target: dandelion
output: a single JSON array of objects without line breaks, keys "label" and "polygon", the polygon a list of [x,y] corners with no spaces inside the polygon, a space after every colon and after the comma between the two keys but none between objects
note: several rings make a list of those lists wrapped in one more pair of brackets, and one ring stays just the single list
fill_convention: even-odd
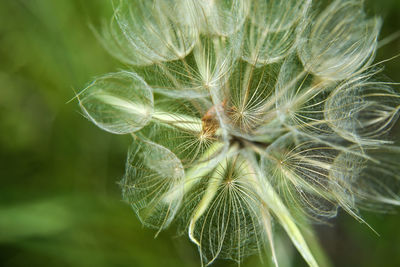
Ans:
[{"label": "dandelion", "polygon": [[247,255],[268,249],[274,265],[279,266],[274,243],[274,227],[280,224],[309,266],[319,265],[303,233],[309,222],[323,222],[335,216],[339,207],[364,224],[358,209],[374,209],[400,205],[398,149],[388,134],[399,115],[400,97],[388,82],[382,82],[377,78],[382,69],[379,64],[373,64],[381,22],[379,18],[366,19],[361,0],[336,0],[319,13],[311,0],[145,0],[121,0],[116,4],[113,19],[98,35],[104,46],[118,59],[129,66],[129,70],[108,74],[96,79],[78,95],[79,103],[87,118],[104,130],[117,134],[130,134],[133,138],[126,164],[126,173],[121,182],[123,197],[131,206],[143,224],[160,232],[176,220],[198,248],[202,265],[209,265],[218,258],[232,259],[239,263]]}]

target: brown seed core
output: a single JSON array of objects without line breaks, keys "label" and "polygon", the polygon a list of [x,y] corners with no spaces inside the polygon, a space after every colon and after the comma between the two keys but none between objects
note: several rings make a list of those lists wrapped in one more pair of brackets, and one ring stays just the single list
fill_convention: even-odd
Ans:
[{"label": "brown seed core", "polygon": [[225,104],[225,101],[220,104],[212,106],[204,115],[201,120],[202,120],[202,134],[204,134],[208,136],[214,136],[220,125],[217,116],[217,108],[224,108]]}]

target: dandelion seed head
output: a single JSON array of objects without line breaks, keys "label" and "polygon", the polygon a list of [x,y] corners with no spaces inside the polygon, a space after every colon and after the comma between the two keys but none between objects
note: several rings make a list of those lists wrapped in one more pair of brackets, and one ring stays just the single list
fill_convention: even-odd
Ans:
[{"label": "dandelion seed head", "polygon": [[118,134],[132,134],[133,142],[128,153],[125,176],[121,182],[123,197],[131,206],[143,224],[161,231],[175,220],[198,248],[202,265],[212,264],[217,258],[231,259],[240,263],[245,256],[268,249],[276,267],[279,260],[275,251],[274,225],[280,225],[308,264],[319,266],[303,235],[303,230],[312,222],[322,223],[335,216],[340,208],[362,223],[366,223],[359,214],[359,209],[379,209],[400,205],[399,148],[394,145],[389,133],[400,114],[400,95],[389,82],[381,81],[379,64],[373,64],[381,22],[380,18],[367,18],[360,0],[335,0],[320,12],[312,1],[242,0],[120,0],[115,7],[115,13],[110,24],[97,33],[102,43],[112,55],[129,66],[131,70],[100,76],[78,95],[79,102],[86,116],[101,129]]}]

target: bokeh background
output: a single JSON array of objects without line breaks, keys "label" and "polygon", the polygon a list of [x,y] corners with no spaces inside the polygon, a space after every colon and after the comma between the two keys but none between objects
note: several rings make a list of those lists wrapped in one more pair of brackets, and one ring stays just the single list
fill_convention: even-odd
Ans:
[{"label": "bokeh background", "polygon": [[[121,200],[120,190],[117,183],[123,175],[126,152],[131,139],[126,136],[115,136],[100,130],[82,116],[76,101],[69,102],[74,96],[74,91],[79,91],[95,76],[114,71],[125,67],[108,55],[96,39],[89,26],[99,27],[102,20],[108,20],[112,13],[112,6],[109,0],[0,0],[0,266],[131,266],[140,267],[163,266],[200,266],[196,248],[185,237],[179,237],[173,227],[154,238],[154,231],[142,227],[130,207]],[[333,266],[400,266],[400,207],[391,214],[361,213],[380,235],[376,235],[364,225],[360,224],[342,212],[330,225],[317,227],[318,236]],[[385,20],[380,38],[385,39],[400,31],[400,0],[371,0],[366,3],[368,13],[381,15]],[[280,252],[283,259],[283,266],[305,266],[304,262],[288,241],[282,238]],[[400,37],[379,49],[377,60],[390,58],[400,53]],[[400,59],[396,58],[386,63],[385,74],[394,81],[400,82]],[[267,260],[263,263],[255,256],[246,260],[241,266],[267,266]],[[234,266],[232,262],[220,261],[213,266]],[[400,133],[398,122],[396,131]]]}]

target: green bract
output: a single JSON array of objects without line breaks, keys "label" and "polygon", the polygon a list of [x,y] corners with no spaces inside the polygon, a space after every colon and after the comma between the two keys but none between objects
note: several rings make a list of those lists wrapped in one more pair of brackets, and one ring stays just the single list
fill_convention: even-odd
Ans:
[{"label": "green bract", "polygon": [[399,167],[396,159],[400,150],[387,138],[387,134],[399,115],[400,97],[390,85],[375,78],[380,69],[372,64],[377,46],[377,38],[381,23],[379,18],[367,19],[362,9],[362,0],[336,0],[317,15],[310,0],[295,1],[259,0],[120,0],[116,6],[113,20],[99,35],[104,45],[114,56],[130,66],[130,70],[106,75],[98,78],[79,94],[79,102],[87,117],[104,130],[118,134],[132,134],[133,140],[126,164],[126,173],[121,183],[124,199],[131,205],[143,224],[161,230],[167,228],[175,218],[198,247],[203,265],[208,265],[218,258],[228,258],[240,262],[243,256],[269,248],[275,266],[279,263],[274,248],[274,221],[284,229],[309,266],[319,265],[303,234],[309,222],[334,217],[340,207],[360,221],[358,208],[376,208],[383,204],[399,205]]}]

